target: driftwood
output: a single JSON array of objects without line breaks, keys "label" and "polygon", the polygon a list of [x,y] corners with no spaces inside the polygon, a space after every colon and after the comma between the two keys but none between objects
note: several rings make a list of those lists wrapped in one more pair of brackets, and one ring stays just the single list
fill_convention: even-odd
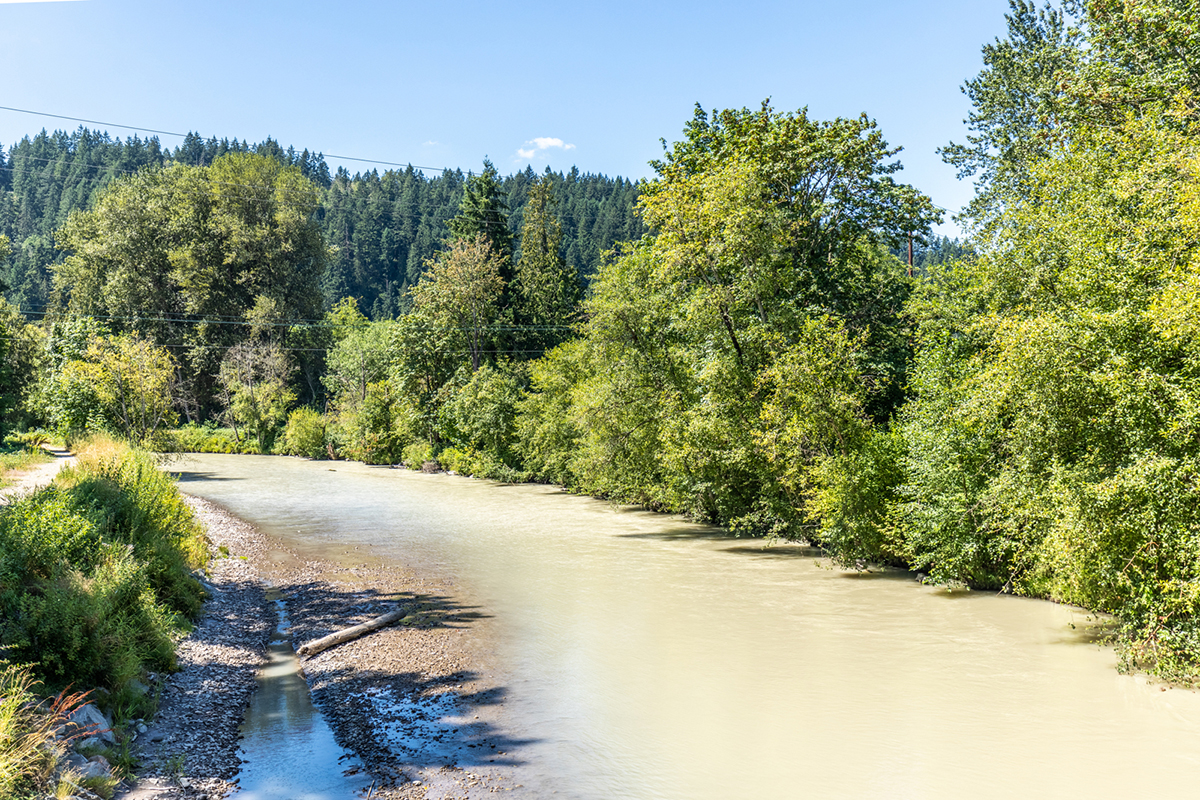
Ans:
[{"label": "driftwood", "polygon": [[364,623],[347,628],[303,645],[296,650],[298,656],[309,656],[323,651],[334,646],[360,637],[368,633],[399,621],[407,613],[402,609],[398,608]]}]

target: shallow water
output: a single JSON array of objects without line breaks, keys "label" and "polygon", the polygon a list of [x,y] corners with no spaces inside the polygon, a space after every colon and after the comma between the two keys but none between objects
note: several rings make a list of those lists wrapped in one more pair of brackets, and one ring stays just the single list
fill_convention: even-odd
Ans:
[{"label": "shallow water", "polygon": [[365,794],[370,787],[358,760],[337,745],[331,728],[311,702],[306,682],[299,672],[297,659],[292,649],[284,602],[270,591],[267,598],[274,600],[278,615],[278,625],[268,645],[268,663],[259,671],[257,688],[241,728],[240,755],[246,762],[237,779],[240,789],[234,796],[240,800],[344,800]]},{"label": "shallow water", "polygon": [[[1113,653],[1095,643],[1095,628],[1084,613],[1051,603],[972,592],[952,593],[918,584],[905,574],[863,575],[836,570],[804,548],[733,539],[703,526],[565,494],[549,486],[514,486],[352,464],[263,457],[204,455],[180,464],[184,490],[215,501],[301,550],[353,561],[369,557],[392,559],[454,582],[454,591],[490,616],[482,622],[507,683],[504,704],[510,737],[506,756],[535,795],[587,798],[850,797],[862,798],[1069,797],[1191,796],[1200,772],[1200,694],[1166,690],[1116,672]],[[454,743],[454,718],[449,710],[440,741]]]}]

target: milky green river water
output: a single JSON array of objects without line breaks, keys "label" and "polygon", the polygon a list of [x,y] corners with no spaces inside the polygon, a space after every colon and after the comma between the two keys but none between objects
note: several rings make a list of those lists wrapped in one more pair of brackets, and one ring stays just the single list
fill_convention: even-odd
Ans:
[{"label": "milky green river water", "polygon": [[394,560],[453,583],[455,592],[479,608],[505,687],[504,718],[517,773],[534,795],[585,798],[1108,798],[1200,796],[1200,694],[1157,687],[1115,671],[1113,652],[1095,644],[1090,619],[1077,610],[1038,601],[924,587],[905,574],[863,575],[836,570],[804,548],[729,538],[707,527],[565,494],[550,486],[516,486],[338,462],[308,462],[287,458],[203,455],[176,464],[185,491],[213,500],[304,552],[357,553]]}]

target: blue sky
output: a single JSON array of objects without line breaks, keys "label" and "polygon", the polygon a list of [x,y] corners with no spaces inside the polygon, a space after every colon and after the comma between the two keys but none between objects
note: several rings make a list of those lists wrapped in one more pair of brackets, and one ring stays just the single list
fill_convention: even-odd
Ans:
[{"label": "blue sky", "polygon": [[[73,0],[46,2],[0,1],[0,105],[156,129],[259,140],[271,135],[283,144],[361,158],[478,170],[485,155],[505,174],[532,165],[638,178],[651,175],[646,162],[662,153],[659,139],[676,140],[697,101],[707,108],[756,106],[769,96],[777,110],[806,107],[819,119],[866,113],[877,120],[890,143],[904,146],[902,179],[930,194],[936,203],[954,212],[973,193],[934,152],[941,144],[963,138],[968,105],[958,87],[981,69],[980,46],[1003,33],[1007,0],[874,0],[682,2],[615,0],[591,4],[535,2],[310,2],[305,0],[244,2],[166,3],[141,0]],[[74,129],[75,123],[0,110],[0,143],[5,146],[44,127]]]}]

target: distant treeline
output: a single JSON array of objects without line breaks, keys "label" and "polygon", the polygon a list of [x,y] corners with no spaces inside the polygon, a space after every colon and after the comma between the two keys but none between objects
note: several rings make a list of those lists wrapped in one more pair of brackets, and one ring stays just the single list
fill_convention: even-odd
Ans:
[{"label": "distant treeline", "polygon": [[[147,167],[160,167],[172,162],[196,166],[207,165],[228,152],[250,152],[269,155],[285,164],[295,166],[321,189],[317,214],[326,242],[336,248],[321,286],[327,308],[347,297],[357,298],[361,307],[376,319],[394,318],[405,306],[405,295],[446,237],[446,222],[458,213],[467,176],[460,168],[430,178],[413,168],[352,174],[342,167],[332,174],[322,154],[285,148],[271,138],[254,145],[239,139],[205,139],[192,132],[175,150],[163,146],[157,137],[120,139],[82,127],[72,133],[43,131],[0,151],[0,233],[12,241],[12,257],[0,269],[4,295],[18,308],[38,311],[49,305],[52,291],[49,265],[63,260],[53,236],[73,211],[86,209],[111,181]],[[637,240],[646,230],[634,212],[639,187],[629,179],[572,171],[550,173],[563,235],[563,256],[585,282],[596,270],[602,253],[621,241]],[[510,233],[516,238],[521,230],[528,189],[539,174],[528,168],[500,181],[508,204]]]}]

